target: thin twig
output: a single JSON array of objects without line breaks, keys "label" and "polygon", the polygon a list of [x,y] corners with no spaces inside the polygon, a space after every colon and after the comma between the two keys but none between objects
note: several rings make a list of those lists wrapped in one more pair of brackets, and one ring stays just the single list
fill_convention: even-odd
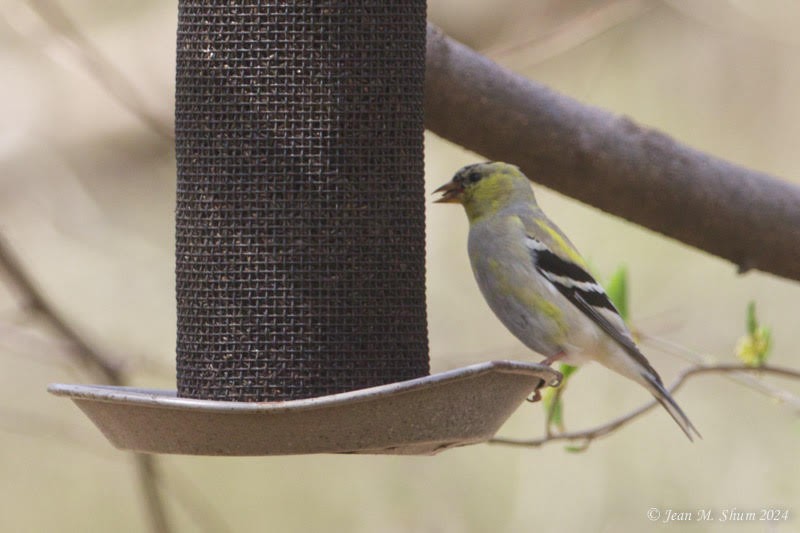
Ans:
[{"label": "thin twig", "polygon": [[[107,445],[98,448],[99,441],[95,439],[87,439],[74,433],[71,427],[62,420],[32,412],[23,412],[15,408],[0,408],[0,432],[18,436],[44,439],[51,443],[57,441],[59,445],[66,444],[78,451],[90,454],[93,459],[101,458],[105,460],[118,461],[124,456]],[[216,510],[212,502],[202,496],[195,485],[183,476],[178,476],[174,471],[169,474],[169,484],[161,472],[156,472],[159,483],[159,491],[170,490],[176,503],[182,507],[194,523],[197,531],[205,531],[217,533],[233,531],[231,527]],[[151,527],[155,531],[170,531],[155,524]],[[147,456],[139,456],[135,453],[137,461],[148,461]],[[159,515],[158,523],[163,524],[163,515]],[[153,469],[147,470],[153,474]]]},{"label": "thin twig", "polygon": [[657,4],[650,0],[613,0],[598,4],[593,4],[574,17],[541,35],[536,35],[521,42],[516,42],[510,45],[498,45],[482,51],[485,55],[497,59],[522,51],[527,64],[536,64],[559,55],[578,46],[622,24],[653,10]]},{"label": "thin twig", "polygon": [[[98,447],[100,440],[86,438],[74,432],[74,428],[59,418],[34,412],[24,412],[16,407],[6,408],[0,407],[0,432],[18,436],[43,439],[51,443],[55,442],[71,446],[74,450],[89,454],[94,458],[100,458],[106,460],[118,461],[124,456],[107,446]],[[159,492],[169,490],[176,504],[182,507],[194,523],[197,531],[205,531],[219,533],[233,530],[229,523],[218,513],[213,503],[202,495],[196,486],[183,476],[171,469],[168,477],[158,471]]]},{"label": "thin twig", "polygon": [[170,140],[174,138],[172,123],[147,107],[139,91],[123,72],[114,65],[83,33],[56,1],[48,0],[28,0],[29,5],[50,29],[75,47],[79,59],[83,62],[92,78],[113,98],[152,130],[165,139]]},{"label": "thin twig", "polygon": [[[585,449],[593,441],[606,436],[614,432],[660,404],[654,400],[629,413],[599,426],[583,430],[549,435],[541,438],[526,440],[503,438],[493,438],[488,443],[527,447],[540,447],[550,442],[561,441],[582,441],[582,445],[577,449]],[[724,374],[744,372],[776,375],[792,379],[800,380],[800,371],[781,367],[770,366],[752,367],[736,364],[720,364],[716,365],[696,366],[688,368],[681,372],[675,381],[669,388],[670,392],[674,393],[692,376],[703,374]]]},{"label": "thin twig", "polygon": [[[76,349],[68,352],[95,375],[111,385],[125,385],[126,378],[115,361],[93,348],[90,344],[57,310],[46,298],[41,290],[25,270],[21,262],[0,233],[0,268],[5,274],[9,282],[22,296],[25,307],[36,314]],[[158,488],[158,468],[155,457],[135,453],[134,459],[152,530],[156,533],[167,533],[171,530],[166,516],[165,505]]]},{"label": "thin twig", "polygon": [[[730,373],[724,376],[729,379],[778,401],[792,409],[795,413],[800,414],[800,397],[790,392],[774,386],[746,373]],[[696,365],[710,365],[717,364],[716,360],[708,355],[704,356],[674,342],[640,331],[639,334],[643,342],[653,344],[659,349]]]},{"label": "thin twig", "polygon": [[94,373],[101,376],[103,380],[113,385],[123,385],[123,378],[116,362],[109,360],[98,351],[94,349],[74,327],[68,323],[50,302],[45,297],[42,291],[25,270],[18,258],[6,241],[4,236],[0,233],[0,267],[4,272],[10,283],[23,298],[23,306],[46,321],[55,331],[75,348],[69,352]]},{"label": "thin twig", "polygon": [[175,472],[173,467],[170,474],[170,485],[173,489],[174,498],[178,504],[182,505],[187,514],[191,517],[198,531],[205,531],[213,533],[222,533],[234,530],[221,514],[216,511],[214,502],[205,497],[198,491],[195,483],[183,476]]},{"label": "thin twig", "polygon": [[51,443],[56,442],[70,445],[74,448],[90,454],[94,457],[118,457],[119,453],[114,453],[108,446],[98,449],[97,445],[98,439],[91,440],[75,432],[74,426],[59,418],[54,415],[40,413],[33,411],[26,411],[15,405],[11,407],[0,407],[0,432],[25,437],[41,439]]},{"label": "thin twig", "polygon": [[155,533],[169,533],[171,530],[167,517],[163,499],[159,491],[159,481],[161,478],[157,457],[152,455],[138,453],[133,454],[140,483],[145,500],[145,504],[149,512],[147,513],[150,523],[151,530]]},{"label": "thin twig", "polygon": [[73,346],[68,342],[43,334],[40,330],[28,325],[19,324],[0,319],[0,355],[16,355],[24,358],[26,363],[32,362],[47,365],[56,365],[68,371],[76,371],[74,361],[67,353]]}]

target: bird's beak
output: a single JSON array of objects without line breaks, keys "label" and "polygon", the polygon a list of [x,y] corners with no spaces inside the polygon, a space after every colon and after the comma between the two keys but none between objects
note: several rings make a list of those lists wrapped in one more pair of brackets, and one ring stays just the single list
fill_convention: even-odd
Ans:
[{"label": "bird's beak", "polygon": [[461,195],[464,190],[463,186],[454,181],[450,181],[434,191],[434,194],[442,192],[442,196],[438,199],[433,202],[435,203],[460,203]]}]

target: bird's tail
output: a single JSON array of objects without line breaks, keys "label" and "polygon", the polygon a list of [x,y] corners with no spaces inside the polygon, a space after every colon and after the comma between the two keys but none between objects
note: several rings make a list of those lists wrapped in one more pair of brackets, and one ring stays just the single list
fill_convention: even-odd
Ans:
[{"label": "bird's tail", "polygon": [[694,426],[687,416],[668,392],[659,378],[648,373],[641,373],[641,382],[651,393],[654,397],[664,408],[681,428],[691,442],[695,436],[702,438],[699,432]]}]

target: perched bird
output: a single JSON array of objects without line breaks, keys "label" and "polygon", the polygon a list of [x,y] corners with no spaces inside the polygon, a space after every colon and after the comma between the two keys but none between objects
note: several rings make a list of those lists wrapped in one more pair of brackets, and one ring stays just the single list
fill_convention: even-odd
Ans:
[{"label": "perched bird", "polygon": [[660,377],[636,345],[625,323],[603,289],[588,272],[585,261],[561,230],[547,218],[537,203],[528,178],[515,166],[498,161],[468,165],[458,171],[452,180],[435,191],[443,194],[435,203],[459,203],[464,207],[470,224],[468,248],[472,269],[483,296],[495,314],[510,331],[529,348],[545,356],[543,363],[549,365],[559,360],[572,365],[594,360],[645,387],[667,411],[691,440],[699,433],[665,388]]}]

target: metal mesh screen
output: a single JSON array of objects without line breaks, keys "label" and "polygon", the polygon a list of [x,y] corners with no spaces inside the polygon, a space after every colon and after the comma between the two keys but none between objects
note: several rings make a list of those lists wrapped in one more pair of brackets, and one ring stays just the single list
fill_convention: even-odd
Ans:
[{"label": "metal mesh screen", "polygon": [[176,145],[178,168],[176,258],[178,321],[177,356],[178,394],[185,397],[246,401],[282,400],[313,397],[428,375],[428,355],[424,279],[423,117],[422,108],[425,42],[425,0],[386,1],[180,0],[179,5],[176,100]]}]

